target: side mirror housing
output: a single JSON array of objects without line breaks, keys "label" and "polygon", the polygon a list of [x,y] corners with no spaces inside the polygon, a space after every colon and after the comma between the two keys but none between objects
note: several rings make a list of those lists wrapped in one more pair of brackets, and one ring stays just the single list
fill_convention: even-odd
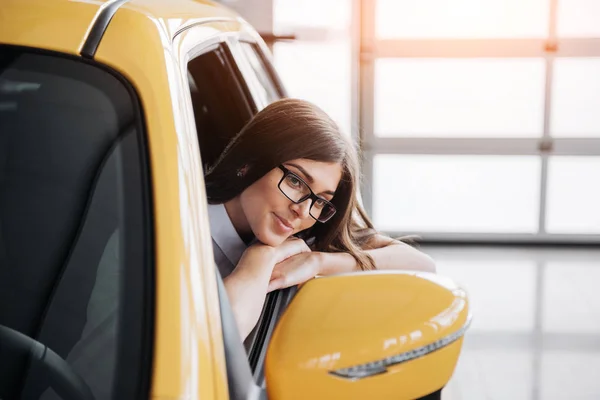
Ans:
[{"label": "side mirror housing", "polygon": [[443,388],[453,374],[462,346],[463,336],[470,322],[469,302],[466,292],[452,281],[441,276],[429,273],[397,271],[375,271],[318,278],[306,283],[298,292],[282,316],[275,330],[268,349],[265,367],[268,397],[273,400],[297,398],[315,399],[328,398],[417,399],[436,392]]}]

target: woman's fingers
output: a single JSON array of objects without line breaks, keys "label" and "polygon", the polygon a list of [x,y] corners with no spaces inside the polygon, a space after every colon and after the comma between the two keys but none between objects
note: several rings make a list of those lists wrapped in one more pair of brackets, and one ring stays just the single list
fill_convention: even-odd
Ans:
[{"label": "woman's fingers", "polygon": [[267,289],[267,293],[268,293],[275,290],[281,289],[285,287],[285,278],[278,278],[270,281]]},{"label": "woman's fingers", "polygon": [[295,285],[301,284],[313,278],[319,273],[320,263],[319,253],[313,252],[308,253],[303,253],[292,256],[276,265],[271,275],[269,286],[269,291],[283,288]]},{"label": "woman's fingers", "polygon": [[276,248],[276,255],[275,264],[285,260],[290,257],[294,255],[311,251],[307,244],[301,239],[294,237],[288,239]]}]

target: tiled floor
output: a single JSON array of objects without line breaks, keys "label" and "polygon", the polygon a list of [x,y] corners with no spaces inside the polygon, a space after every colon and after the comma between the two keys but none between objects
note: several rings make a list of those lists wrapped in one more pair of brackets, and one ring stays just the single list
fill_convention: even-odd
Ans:
[{"label": "tiled floor", "polygon": [[470,295],[474,319],[465,339],[463,351],[454,376],[443,393],[443,400],[600,400],[600,249],[586,248],[506,247],[475,247],[423,246],[422,249],[436,259],[439,273],[452,277],[466,288]]}]

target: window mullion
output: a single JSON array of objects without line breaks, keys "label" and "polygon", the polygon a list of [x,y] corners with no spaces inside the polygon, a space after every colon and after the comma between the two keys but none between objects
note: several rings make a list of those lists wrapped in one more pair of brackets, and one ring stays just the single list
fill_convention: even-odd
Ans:
[{"label": "window mullion", "polygon": [[[554,71],[554,54],[551,52],[545,55],[546,63],[545,100],[544,113],[543,136],[543,140],[550,140],[550,123],[552,104],[552,94]],[[541,152],[540,196],[539,217],[539,233],[542,234],[546,233],[546,221],[548,197],[548,167],[549,161],[547,152]],[[550,0],[550,8],[549,29],[548,48],[557,41],[556,33],[557,29],[557,0]]]},{"label": "window mullion", "polygon": [[362,199],[364,208],[369,215],[372,215],[372,185],[374,177],[373,172],[373,154],[366,150],[370,145],[374,138],[374,62],[375,26],[375,0],[360,0],[360,6],[359,75],[360,82],[359,87],[359,123],[360,131],[359,138],[361,151],[363,178],[361,184]]}]

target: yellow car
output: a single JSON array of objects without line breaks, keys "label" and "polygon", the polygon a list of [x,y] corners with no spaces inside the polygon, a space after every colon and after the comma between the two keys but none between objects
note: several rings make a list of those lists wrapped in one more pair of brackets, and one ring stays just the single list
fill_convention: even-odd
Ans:
[{"label": "yellow car", "polygon": [[203,177],[203,163],[210,163],[255,112],[285,94],[260,35],[233,12],[205,0],[2,0],[0,11],[0,399],[318,399],[416,399],[437,399],[453,372],[470,319],[469,304],[465,291],[451,281],[433,274],[406,272],[355,273],[314,279],[302,286],[269,294],[256,335],[244,349],[214,263]]}]

